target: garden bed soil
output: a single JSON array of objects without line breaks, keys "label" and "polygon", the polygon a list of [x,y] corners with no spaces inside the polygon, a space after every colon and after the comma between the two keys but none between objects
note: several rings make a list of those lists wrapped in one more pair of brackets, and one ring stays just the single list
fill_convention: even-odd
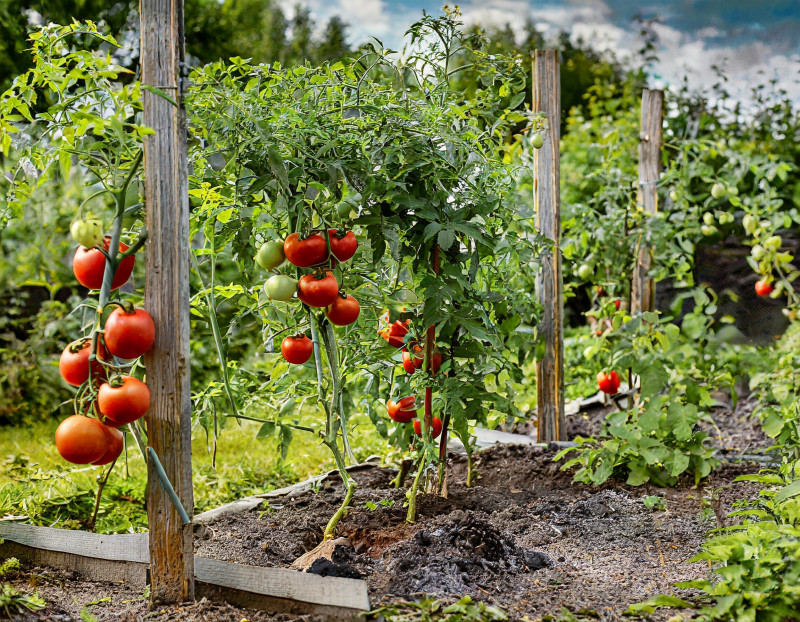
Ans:
[{"label": "garden bed soil", "polygon": [[[331,560],[313,565],[315,572],[334,576],[363,577],[369,584],[371,601],[375,606],[432,594],[451,601],[465,594],[507,610],[513,619],[537,618],[563,610],[595,612],[602,620],[617,620],[628,605],[661,593],[688,594],[674,589],[672,583],[706,576],[707,566],[687,562],[698,551],[708,529],[723,523],[735,500],[756,494],[756,484],[732,482],[737,475],[758,470],[753,464],[724,464],[697,489],[688,480],[669,490],[610,482],[595,489],[575,483],[552,459],[556,451],[534,446],[503,446],[491,448],[475,455],[480,477],[474,487],[466,488],[466,458],[451,454],[448,467],[448,498],[425,494],[420,498],[418,523],[405,523],[405,492],[389,486],[395,472],[374,466],[352,473],[359,485],[350,512],[341,522],[337,533],[349,539],[352,547],[338,547]],[[251,565],[285,567],[320,543],[323,527],[344,497],[340,479],[332,475],[316,490],[266,500],[260,508],[227,516],[196,528],[196,555]],[[120,585],[85,582],[61,572],[26,569],[14,583],[27,591],[34,576],[40,594],[49,602],[47,610],[15,619],[78,620],[84,604],[110,598],[87,608],[99,620],[175,620],[276,620],[314,619],[259,613],[204,601],[148,613],[143,595]],[[644,496],[662,495],[665,511],[645,507]],[[667,620],[676,610],[654,613],[652,620]]]}]

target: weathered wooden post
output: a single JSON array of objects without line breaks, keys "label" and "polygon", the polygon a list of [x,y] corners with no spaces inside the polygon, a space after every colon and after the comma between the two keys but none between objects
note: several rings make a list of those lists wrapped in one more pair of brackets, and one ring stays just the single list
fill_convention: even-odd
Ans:
[{"label": "weathered wooden post", "polygon": [[[183,0],[140,0],[142,84],[150,86],[173,98],[177,106],[158,93],[144,91],[144,124],[156,131],[144,140],[147,227],[149,238],[147,245],[145,306],[156,324],[155,345],[146,356],[147,382],[151,392],[151,406],[146,416],[148,444],[156,453],[183,506],[191,516],[193,505],[191,458],[191,412],[189,354],[189,221],[186,117],[181,86],[181,74],[184,58]],[[148,461],[148,508],[151,594],[151,603],[178,602],[194,598],[194,576],[192,524],[184,524],[155,473],[153,459]]]},{"label": "weathered wooden post", "polygon": [[[638,152],[639,160],[639,173],[638,204],[648,217],[657,213],[657,189],[656,184],[661,174],[661,160],[663,91],[645,89],[642,95],[640,140]],[[652,250],[647,239],[640,234],[637,262],[633,272],[631,296],[631,310],[633,314],[654,310],[655,302],[655,289],[653,280],[648,275],[651,268]]]},{"label": "weathered wooden post", "polygon": [[542,269],[537,281],[539,297],[543,307],[543,316],[540,328],[544,336],[545,344],[544,356],[537,361],[537,378],[538,410],[537,425],[538,441],[566,440],[566,426],[564,404],[563,292],[560,244],[561,229],[560,212],[560,76],[559,53],[555,50],[535,50],[533,61],[533,112],[546,115],[548,129],[543,135],[543,147],[534,151],[534,206],[537,226],[541,234],[554,242],[553,251],[545,253],[542,259]]}]

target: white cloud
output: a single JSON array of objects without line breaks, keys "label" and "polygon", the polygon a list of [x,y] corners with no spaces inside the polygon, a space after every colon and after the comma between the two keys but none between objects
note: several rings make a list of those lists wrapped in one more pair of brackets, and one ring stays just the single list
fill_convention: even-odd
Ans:
[{"label": "white cloud", "polygon": [[[652,70],[659,77],[656,82],[679,86],[684,76],[688,76],[690,85],[697,88],[710,87],[717,79],[711,66],[717,64],[727,69],[728,85],[732,93],[741,92],[744,98],[755,82],[775,77],[796,101],[800,101],[800,87],[797,83],[799,65],[797,60],[775,53],[768,42],[757,42],[738,46],[718,45],[713,41],[725,34],[715,27],[707,26],[689,34],[665,24],[657,23],[652,26],[658,37],[658,61]],[[596,49],[612,52],[620,59],[630,58],[640,46],[636,25],[622,26],[615,22],[612,0],[466,0],[459,5],[466,25],[499,26],[510,25],[519,38],[522,34],[526,19],[530,17],[538,29],[549,36],[565,31],[588,42]],[[349,38],[351,44],[363,43],[371,36],[379,37],[387,46],[398,47],[405,28],[421,16],[421,10],[408,8],[386,0],[304,0],[321,30],[331,16],[338,14],[350,25]],[[285,13],[291,17],[296,0],[280,0]],[[658,3],[651,8],[660,8],[662,15],[669,8]]]},{"label": "white cloud", "polygon": [[[321,34],[329,19],[335,15],[339,16],[349,25],[348,38],[351,44],[359,44],[373,37],[384,39],[392,36],[397,29],[398,23],[397,15],[389,11],[387,2],[383,0],[306,0],[301,3],[308,7],[317,25],[317,35]],[[280,6],[287,18],[291,19],[298,0],[280,0]]]}]

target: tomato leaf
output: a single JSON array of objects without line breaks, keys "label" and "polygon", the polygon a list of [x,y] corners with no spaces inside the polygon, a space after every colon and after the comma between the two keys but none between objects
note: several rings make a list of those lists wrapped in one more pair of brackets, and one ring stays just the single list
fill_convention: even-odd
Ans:
[{"label": "tomato leaf", "polygon": [[440,247],[443,251],[447,251],[452,245],[455,238],[453,230],[443,229],[438,232],[437,242]]}]

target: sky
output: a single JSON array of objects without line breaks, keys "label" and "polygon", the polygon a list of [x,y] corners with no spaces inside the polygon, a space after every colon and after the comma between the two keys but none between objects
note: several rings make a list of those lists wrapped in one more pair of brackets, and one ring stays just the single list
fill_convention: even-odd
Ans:
[{"label": "sky", "polygon": [[[465,22],[471,24],[521,27],[529,16],[545,35],[564,30],[593,43],[595,48],[609,50],[624,59],[638,48],[638,29],[632,20],[638,13],[645,18],[658,18],[655,28],[659,38],[659,61],[652,68],[651,86],[661,88],[676,85],[686,74],[694,88],[709,87],[715,80],[713,64],[726,69],[729,90],[747,92],[756,81],[776,79],[795,101],[800,101],[800,0],[466,0],[459,4]],[[349,24],[350,44],[360,44],[373,35],[389,47],[400,49],[404,30],[422,15],[423,9],[432,14],[439,13],[443,2],[423,0],[300,0],[310,8],[319,25],[336,13]],[[288,15],[297,0],[280,0]]]}]

